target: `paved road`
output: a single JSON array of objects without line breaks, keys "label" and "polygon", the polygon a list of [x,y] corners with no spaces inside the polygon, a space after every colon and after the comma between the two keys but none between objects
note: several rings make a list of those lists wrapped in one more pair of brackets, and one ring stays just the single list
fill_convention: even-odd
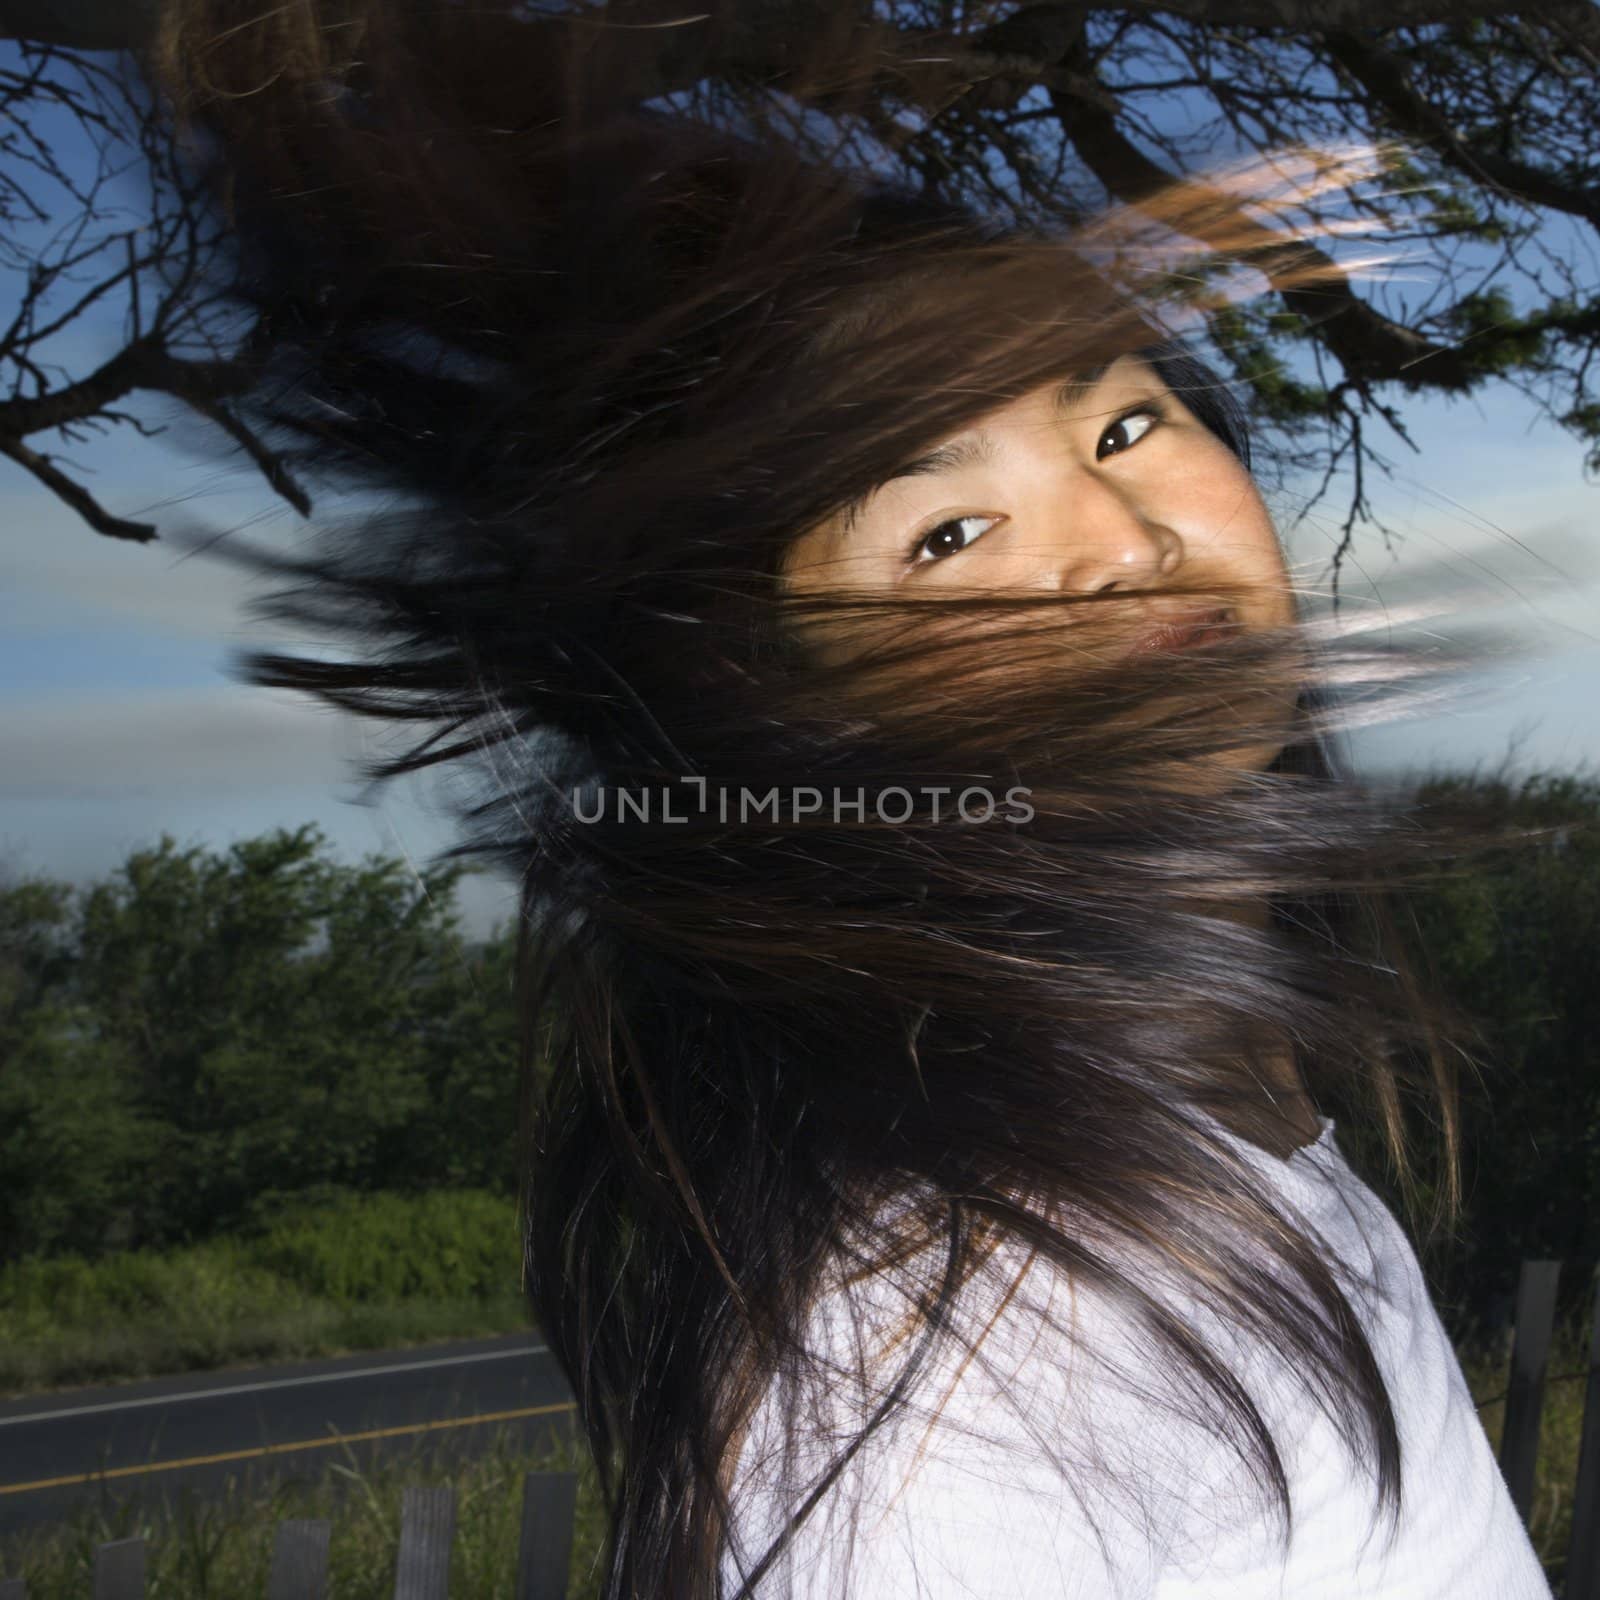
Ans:
[{"label": "paved road", "polygon": [[572,1428],[572,1401],[553,1359],[530,1334],[246,1370],[238,1369],[0,1402],[0,1532],[61,1517],[88,1497],[166,1496],[182,1488],[212,1495],[229,1483],[317,1473],[333,1462],[410,1449],[480,1445],[503,1427],[534,1445]]}]

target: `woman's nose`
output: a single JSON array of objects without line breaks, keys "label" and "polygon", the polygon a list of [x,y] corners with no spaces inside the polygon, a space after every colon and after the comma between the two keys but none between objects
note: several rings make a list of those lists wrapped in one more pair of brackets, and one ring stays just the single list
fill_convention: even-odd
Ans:
[{"label": "woman's nose", "polygon": [[1048,556],[1041,582],[1062,592],[1093,593],[1115,588],[1143,588],[1172,575],[1183,562],[1183,546],[1180,536],[1136,496],[1090,472],[1077,472],[1064,487],[1049,522]]}]

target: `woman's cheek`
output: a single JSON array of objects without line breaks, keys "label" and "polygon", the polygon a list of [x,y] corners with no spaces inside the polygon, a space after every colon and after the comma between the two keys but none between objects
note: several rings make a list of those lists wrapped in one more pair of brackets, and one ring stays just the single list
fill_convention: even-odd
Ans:
[{"label": "woman's cheek", "polygon": [[1286,625],[1294,618],[1289,576],[1282,548],[1268,512],[1254,484],[1229,453],[1234,472],[1206,484],[1206,494],[1191,499],[1176,526],[1183,535],[1188,559],[1215,576],[1219,582],[1236,585],[1249,593],[1249,608],[1260,626]]}]

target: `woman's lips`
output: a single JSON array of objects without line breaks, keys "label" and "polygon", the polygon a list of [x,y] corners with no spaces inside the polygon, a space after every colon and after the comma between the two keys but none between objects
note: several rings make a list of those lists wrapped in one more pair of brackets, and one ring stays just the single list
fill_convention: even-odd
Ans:
[{"label": "woman's lips", "polygon": [[1180,650],[1218,638],[1237,630],[1237,622],[1228,608],[1198,608],[1176,615],[1140,639],[1134,647],[1136,651],[1159,651]]}]

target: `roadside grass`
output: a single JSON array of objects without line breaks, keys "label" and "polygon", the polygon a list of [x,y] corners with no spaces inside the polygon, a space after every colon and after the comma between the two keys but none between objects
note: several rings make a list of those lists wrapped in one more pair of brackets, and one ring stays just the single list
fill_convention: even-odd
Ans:
[{"label": "roadside grass", "polygon": [[25,1259],[0,1268],[0,1393],[9,1396],[250,1363],[267,1363],[518,1331],[530,1325],[518,1286],[519,1242],[513,1202],[481,1191],[435,1191],[414,1196],[372,1193],[281,1211],[253,1231],[168,1250],[124,1252],[89,1261],[71,1256]]},{"label": "roadside grass", "polygon": [[526,1330],[530,1325],[525,1301],[516,1296],[441,1303],[423,1301],[344,1307],[312,1299],[290,1312],[265,1308],[257,1315],[213,1322],[186,1319],[111,1327],[102,1331],[66,1330],[51,1343],[0,1346],[0,1397],[9,1398],[69,1388],[232,1367],[328,1357],[369,1350],[395,1350],[449,1340],[484,1337]]},{"label": "roadside grass", "polygon": [[281,1520],[325,1517],[331,1524],[329,1560],[330,1593],[337,1600],[389,1600],[393,1592],[402,1492],[408,1486],[449,1482],[456,1488],[457,1519],[450,1571],[450,1600],[505,1600],[517,1570],[523,1476],[532,1471],[578,1471],[579,1487],[567,1600],[599,1600],[597,1561],[604,1524],[591,1464],[582,1444],[553,1434],[546,1446],[531,1450],[503,1433],[468,1460],[415,1448],[363,1463],[353,1455],[310,1476],[210,1497],[181,1496],[173,1503],[86,1504],[68,1522],[13,1533],[0,1540],[0,1576],[25,1578],[29,1600],[84,1600],[92,1591],[95,1548],[102,1542],[139,1536],[146,1541],[146,1592],[170,1600],[250,1600],[265,1594],[274,1533]]}]

